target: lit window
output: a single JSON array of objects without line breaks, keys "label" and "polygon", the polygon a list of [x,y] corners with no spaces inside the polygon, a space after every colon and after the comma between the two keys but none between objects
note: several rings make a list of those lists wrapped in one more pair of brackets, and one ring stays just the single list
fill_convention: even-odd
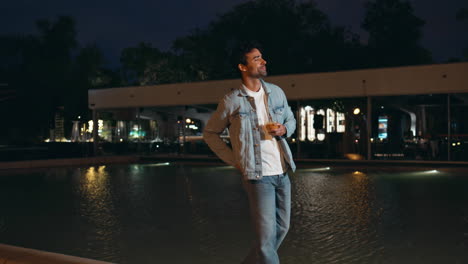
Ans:
[{"label": "lit window", "polygon": [[344,133],[345,131],[345,114],[343,113],[337,112],[336,116],[337,122],[337,132],[340,133]]}]

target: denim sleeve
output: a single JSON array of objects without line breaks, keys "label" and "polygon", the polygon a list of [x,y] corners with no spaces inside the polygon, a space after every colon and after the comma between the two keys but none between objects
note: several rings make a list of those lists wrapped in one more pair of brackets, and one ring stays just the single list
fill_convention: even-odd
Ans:
[{"label": "denim sleeve", "polygon": [[231,148],[227,146],[225,142],[221,139],[220,135],[229,125],[229,118],[230,114],[229,107],[229,102],[225,97],[218,105],[217,110],[213,114],[209,120],[203,132],[203,138],[210,148],[218,157],[231,166],[235,166],[235,161],[233,152]]},{"label": "denim sleeve", "polygon": [[282,125],[286,126],[287,132],[285,136],[288,137],[289,137],[295,132],[296,128],[296,120],[292,111],[289,105],[288,104],[287,99],[283,91],[283,104],[285,108],[284,119],[284,124]]}]

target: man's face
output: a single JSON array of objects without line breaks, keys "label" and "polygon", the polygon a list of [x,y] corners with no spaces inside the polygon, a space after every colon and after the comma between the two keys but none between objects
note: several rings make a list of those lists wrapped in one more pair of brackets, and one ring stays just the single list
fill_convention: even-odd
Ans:
[{"label": "man's face", "polygon": [[246,65],[240,64],[239,65],[239,69],[250,77],[254,78],[258,78],[265,77],[267,76],[266,63],[267,63],[262,57],[262,55],[258,49],[255,48],[245,55],[247,64]]}]

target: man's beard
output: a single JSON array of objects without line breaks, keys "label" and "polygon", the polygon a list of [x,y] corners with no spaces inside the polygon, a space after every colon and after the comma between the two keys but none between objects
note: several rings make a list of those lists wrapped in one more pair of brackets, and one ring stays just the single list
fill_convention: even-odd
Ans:
[{"label": "man's beard", "polygon": [[264,70],[260,70],[258,71],[259,77],[266,77],[267,75],[267,70],[266,69]]}]

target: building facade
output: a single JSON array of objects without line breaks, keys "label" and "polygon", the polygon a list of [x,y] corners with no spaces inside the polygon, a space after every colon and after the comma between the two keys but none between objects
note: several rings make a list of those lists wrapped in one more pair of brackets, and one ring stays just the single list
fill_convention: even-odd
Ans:
[{"label": "building facade", "polygon": [[[339,72],[270,76],[265,80],[283,87],[298,122],[296,133],[289,139],[296,158],[374,160],[421,160],[468,161],[468,75],[468,63],[443,64],[349,71]],[[209,155],[210,151],[201,139],[203,128],[222,96],[231,90],[240,87],[240,79],[228,80],[93,90],[89,91],[89,106],[93,113],[92,137],[97,148],[105,152],[136,152],[140,153],[169,152]],[[226,130],[225,139],[229,144],[229,136]]]}]

